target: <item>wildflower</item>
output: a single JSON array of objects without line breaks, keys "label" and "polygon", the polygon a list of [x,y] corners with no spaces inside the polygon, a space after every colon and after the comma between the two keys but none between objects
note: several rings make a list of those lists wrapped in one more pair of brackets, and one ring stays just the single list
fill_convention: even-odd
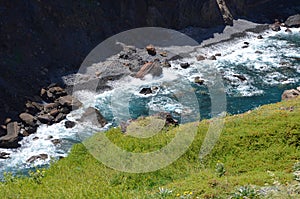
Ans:
[{"label": "wildflower", "polygon": [[177,192],[176,197],[179,197],[181,195],[178,193]]}]

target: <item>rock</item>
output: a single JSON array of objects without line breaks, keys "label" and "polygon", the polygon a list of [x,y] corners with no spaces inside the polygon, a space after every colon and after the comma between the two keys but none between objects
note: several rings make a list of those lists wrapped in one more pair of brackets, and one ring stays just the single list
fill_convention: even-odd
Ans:
[{"label": "rock", "polygon": [[263,36],[262,35],[258,35],[257,38],[258,39],[263,39]]},{"label": "rock", "polygon": [[59,103],[47,103],[49,104],[45,104],[44,107],[44,111],[48,112],[49,111],[52,109],[54,109],[58,107],[59,105]]},{"label": "rock", "polygon": [[241,47],[243,48],[248,48],[249,46],[248,45],[244,45],[244,46]]},{"label": "rock", "polygon": [[64,107],[60,109],[60,112],[66,114],[70,113],[71,110],[67,107]]},{"label": "rock", "polygon": [[88,107],[90,108],[87,108],[80,119],[81,122],[90,122],[95,125],[101,124],[99,125],[102,127],[104,127],[107,123],[107,121],[106,120],[98,110],[92,107]]},{"label": "rock", "polygon": [[208,60],[218,60],[215,58],[217,57],[213,55],[209,57]]},{"label": "rock", "polygon": [[11,153],[4,152],[0,152],[0,159],[8,159],[10,154]]},{"label": "rock", "polygon": [[63,96],[59,98],[58,97],[58,102],[61,106],[68,107],[72,108],[73,110],[77,109],[82,106],[82,103],[74,97],[70,95],[65,95],[67,96]]},{"label": "rock", "polygon": [[166,60],[162,63],[162,67],[170,68],[171,66],[171,64]]},{"label": "rock", "polygon": [[7,124],[7,134],[4,136],[0,137],[0,148],[17,148],[21,146],[18,142],[19,127],[17,123],[18,122],[9,122],[11,123]]},{"label": "rock", "polygon": [[142,67],[137,73],[135,77],[138,78],[144,78],[147,74],[151,74],[153,77],[157,76],[157,77],[162,75],[162,69],[159,62],[157,61],[153,61],[155,62],[149,62],[144,64]]},{"label": "rock", "polygon": [[44,124],[52,124],[56,121],[54,121],[54,117],[48,114],[44,114],[40,115],[37,117],[40,122]]},{"label": "rock", "polygon": [[201,61],[206,59],[206,57],[202,55],[199,55],[196,57],[197,61]]},{"label": "rock", "polygon": [[178,121],[174,119],[173,118],[171,114],[167,114],[166,117],[166,121],[165,126],[175,125],[175,126],[179,125]]},{"label": "rock", "polygon": [[288,27],[285,31],[285,32],[292,33],[292,32]]},{"label": "rock", "polygon": [[300,95],[300,91],[296,89],[291,89],[289,90],[285,90],[282,95],[281,98],[283,100],[287,100],[295,98],[299,96]]},{"label": "rock", "polygon": [[270,27],[273,31],[277,31],[276,32],[281,30],[280,25],[280,23],[278,22],[273,23],[275,24],[270,25]]},{"label": "rock", "polygon": [[58,86],[53,86],[55,87],[50,87],[48,91],[49,92],[53,95],[54,99],[58,99],[56,98],[61,97],[67,95],[67,92],[62,88]]},{"label": "rock", "polygon": [[36,119],[31,114],[27,113],[21,113],[19,116],[21,120],[25,123],[30,126],[35,126],[36,124]]},{"label": "rock", "polygon": [[258,54],[263,54],[263,52],[257,50],[257,51],[254,52]]},{"label": "rock", "polygon": [[245,45],[249,45],[251,43],[247,42],[244,42]]},{"label": "rock", "polygon": [[35,133],[37,129],[37,125],[35,126],[31,126],[25,127],[25,131],[29,134],[31,134]]},{"label": "rock", "polygon": [[55,145],[55,146],[61,143],[62,141],[59,139],[54,139],[50,141]]},{"label": "rock", "polygon": [[300,86],[296,88],[300,93]]},{"label": "rock", "polygon": [[39,139],[39,137],[34,137],[32,140],[34,141]]},{"label": "rock", "polygon": [[216,53],[215,56],[218,57],[216,56],[221,56],[221,53]]},{"label": "rock", "polygon": [[146,51],[147,49],[148,54],[153,56],[156,55],[156,50],[154,46],[150,44],[151,45],[147,45],[146,47]]},{"label": "rock", "polygon": [[232,26],[233,24],[233,17],[229,9],[226,4],[225,0],[218,0],[216,1],[218,6],[223,18],[225,24],[228,25]]},{"label": "rock", "polygon": [[204,84],[204,80],[202,79],[199,78],[201,77],[195,77],[194,80],[194,82],[200,85],[203,85]]},{"label": "rock", "polygon": [[6,118],[4,122],[5,126],[6,125],[12,121],[12,119],[10,118]]},{"label": "rock", "polygon": [[39,159],[44,160],[45,160],[49,157],[48,156],[47,154],[41,154],[33,156],[32,156],[28,159],[25,161],[28,163],[32,163]]},{"label": "rock", "polygon": [[165,51],[158,53],[163,57],[167,57],[167,52]]},{"label": "rock", "polygon": [[40,110],[35,106],[34,106],[32,102],[27,102],[25,105],[26,109],[26,113],[27,112],[33,115],[37,114]]},{"label": "rock", "polygon": [[288,18],[285,22],[285,24],[286,26],[291,28],[292,27],[296,27],[296,28],[300,27],[300,14],[297,14],[289,17]]},{"label": "rock", "polygon": [[72,128],[77,124],[75,122],[71,121],[65,121],[65,124],[64,124],[66,128]]},{"label": "rock", "polygon": [[49,113],[51,116],[55,117],[59,114],[59,110],[56,108],[54,109],[52,109]]},{"label": "rock", "polygon": [[148,94],[152,94],[152,89],[148,87],[149,88],[142,88],[142,90],[138,93],[146,95]]},{"label": "rock", "polygon": [[242,81],[248,80],[247,79],[244,75],[238,74],[234,74],[233,77],[236,77]]},{"label": "rock", "polygon": [[97,71],[95,73],[96,77],[99,77],[101,74],[101,72]]},{"label": "rock", "polygon": [[54,122],[57,123],[65,119],[66,118],[66,114],[62,113],[60,113],[55,117]]},{"label": "rock", "polygon": [[186,62],[187,63],[182,63],[180,64],[181,68],[185,69],[189,67],[190,65],[190,64]]}]

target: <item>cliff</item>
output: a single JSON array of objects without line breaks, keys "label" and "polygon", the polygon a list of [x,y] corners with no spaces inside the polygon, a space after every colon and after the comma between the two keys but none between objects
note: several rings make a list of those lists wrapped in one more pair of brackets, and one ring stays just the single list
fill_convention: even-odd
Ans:
[{"label": "cliff", "polygon": [[224,14],[216,2],[225,3],[233,18],[243,18],[258,22],[272,22],[274,18],[285,19],[289,15],[299,12],[300,1],[296,0],[285,1],[273,0],[228,0],[224,1],[208,0],[118,0],[111,1],[105,0],[98,1],[94,0],[66,0],[62,1],[56,0],[49,1],[31,0],[0,1],[0,86],[1,90],[0,95],[0,123],[5,116],[16,117],[17,113],[23,108],[24,103],[27,99],[37,95],[40,88],[52,82],[59,82],[62,74],[72,73],[76,71],[87,54],[100,42],[112,35],[129,29],[146,26],[157,26],[175,29],[179,30],[189,26],[208,28],[217,26],[225,27]]}]

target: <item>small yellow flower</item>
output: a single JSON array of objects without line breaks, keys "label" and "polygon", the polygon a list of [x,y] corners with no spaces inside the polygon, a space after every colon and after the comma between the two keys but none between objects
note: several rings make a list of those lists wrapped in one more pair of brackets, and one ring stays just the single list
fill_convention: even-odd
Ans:
[{"label": "small yellow flower", "polygon": [[40,173],[40,170],[37,170],[37,173]]},{"label": "small yellow flower", "polygon": [[175,195],[178,197],[181,195],[178,193]]},{"label": "small yellow flower", "polygon": [[191,195],[194,193],[192,192],[188,193]]},{"label": "small yellow flower", "polygon": [[184,195],[186,195],[190,192],[186,191],[185,190]]}]

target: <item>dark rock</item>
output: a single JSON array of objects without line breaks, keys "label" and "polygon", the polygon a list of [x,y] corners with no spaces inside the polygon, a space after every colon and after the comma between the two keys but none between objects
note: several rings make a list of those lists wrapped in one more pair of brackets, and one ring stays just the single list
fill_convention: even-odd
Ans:
[{"label": "dark rock", "polygon": [[48,112],[49,111],[52,109],[54,109],[58,107],[59,105],[59,103],[47,103],[49,104],[45,104],[44,107],[44,111]]},{"label": "dark rock", "polygon": [[21,113],[19,116],[22,121],[26,124],[30,126],[35,126],[36,124],[36,119],[31,114],[27,113]]},{"label": "dark rock", "polygon": [[174,119],[173,118],[171,114],[167,114],[166,117],[166,121],[165,126],[175,125],[175,126],[179,125],[178,121]]},{"label": "dark rock", "polygon": [[200,85],[203,85],[204,84],[204,80],[199,77],[195,77],[194,80],[194,82]]},{"label": "dark rock", "polygon": [[54,97],[54,99],[58,99],[56,98],[61,97],[67,95],[67,92],[62,88],[58,86],[54,86],[54,87],[49,88],[48,92],[50,92]]},{"label": "dark rock", "polygon": [[221,56],[221,53],[216,53],[215,56]]},{"label": "dark rock", "polygon": [[241,47],[243,48],[248,48],[249,46],[248,45],[244,45],[244,46]]},{"label": "dark rock", "polygon": [[34,141],[39,139],[39,137],[34,137],[32,140]]},{"label": "dark rock", "polygon": [[72,108],[73,110],[77,109],[82,106],[82,103],[74,97],[70,95],[65,95],[67,96],[63,96],[59,98],[58,97],[58,102],[61,106],[68,107]]},{"label": "dark rock", "polygon": [[162,69],[159,62],[157,61],[153,61],[155,62],[149,62],[143,65],[142,67],[137,73],[135,77],[138,78],[143,78],[148,74],[150,74],[155,77],[156,75],[157,77],[162,75]]},{"label": "dark rock", "polygon": [[70,113],[71,110],[67,107],[64,107],[60,109],[60,112],[66,114]]},{"label": "dark rock", "polygon": [[287,100],[295,98],[299,96],[300,95],[300,91],[296,89],[291,89],[289,90],[285,90],[282,95],[281,98],[283,100]]},{"label": "dark rock", "polygon": [[181,63],[180,66],[184,69],[188,68],[190,65],[190,64],[186,62],[187,63]]},{"label": "dark rock", "polygon": [[31,103],[33,102],[27,102],[25,105],[26,109],[26,113],[27,112],[33,115],[37,114],[40,110],[35,106]]},{"label": "dark rock", "polygon": [[259,54],[263,54],[263,52],[259,51],[255,51],[255,53]]},{"label": "dark rock", "polygon": [[107,121],[106,120],[98,110],[92,107],[88,107],[90,108],[87,108],[80,119],[81,122],[90,122],[95,125],[101,124],[99,125],[102,127],[104,127],[107,123]]},{"label": "dark rock", "polygon": [[258,35],[257,38],[258,39],[263,39],[263,36],[262,35]]},{"label": "dark rock", "polygon": [[146,46],[146,49],[149,55],[155,56],[156,54],[156,50],[154,46],[150,44],[151,45]]},{"label": "dark rock", "polygon": [[66,114],[62,113],[60,113],[55,117],[54,122],[57,123],[65,119],[66,118]]},{"label": "dark rock", "polygon": [[37,117],[40,122],[44,124],[53,124],[54,122],[54,117],[48,114],[43,114],[41,115],[40,115]]},{"label": "dark rock", "polygon": [[29,127],[25,127],[25,131],[29,134],[32,134],[36,132],[37,128],[37,126],[27,126]]},{"label": "dark rock", "polygon": [[296,28],[300,27],[300,14],[297,14],[289,17],[288,18],[285,22],[285,25],[288,27],[296,27]]},{"label": "dark rock", "polygon": [[206,57],[202,55],[199,55],[196,57],[197,61],[201,61],[206,59]]},{"label": "dark rock", "polygon": [[291,29],[287,28],[285,31],[285,32],[292,33]]},{"label": "dark rock", "polygon": [[54,139],[50,141],[55,145],[55,146],[61,143],[62,141],[59,139]]},{"label": "dark rock", "polygon": [[55,117],[59,114],[59,110],[56,108],[54,109],[52,109],[49,113],[51,116]]},{"label": "dark rock", "polygon": [[167,52],[163,51],[163,52],[158,53],[163,57],[167,57]]},{"label": "dark rock", "polygon": [[0,159],[8,159],[10,154],[11,153],[4,152],[0,152]]},{"label": "dark rock", "polygon": [[45,160],[49,157],[48,156],[47,154],[40,154],[38,155],[32,156],[28,159],[27,160],[26,162],[28,163],[32,163],[39,159],[44,160]]},{"label": "dark rock", "polygon": [[72,128],[77,124],[75,122],[71,121],[65,121],[65,127],[68,128]]},{"label": "dark rock", "polygon": [[245,45],[249,45],[249,42],[244,42]]},{"label": "dark rock", "polygon": [[270,25],[270,27],[273,31],[277,31],[276,32],[281,30],[280,25],[280,23],[278,22],[273,23],[275,24]]},{"label": "dark rock", "polygon": [[236,77],[242,81],[248,80],[247,79],[244,75],[238,74],[234,74],[233,77]]},{"label": "dark rock", "polygon": [[218,60],[215,58],[217,57],[213,55],[209,57],[208,60]]},{"label": "dark rock", "polygon": [[146,95],[148,94],[152,94],[152,89],[148,87],[149,88],[142,88],[142,90],[138,93]]},{"label": "dark rock", "polygon": [[19,127],[17,123],[18,122],[9,122],[11,123],[7,124],[7,134],[4,136],[0,137],[0,148],[17,148],[21,146],[18,142]]},{"label": "dark rock", "polygon": [[171,65],[166,59],[162,64],[163,67],[170,68],[171,66]]}]

